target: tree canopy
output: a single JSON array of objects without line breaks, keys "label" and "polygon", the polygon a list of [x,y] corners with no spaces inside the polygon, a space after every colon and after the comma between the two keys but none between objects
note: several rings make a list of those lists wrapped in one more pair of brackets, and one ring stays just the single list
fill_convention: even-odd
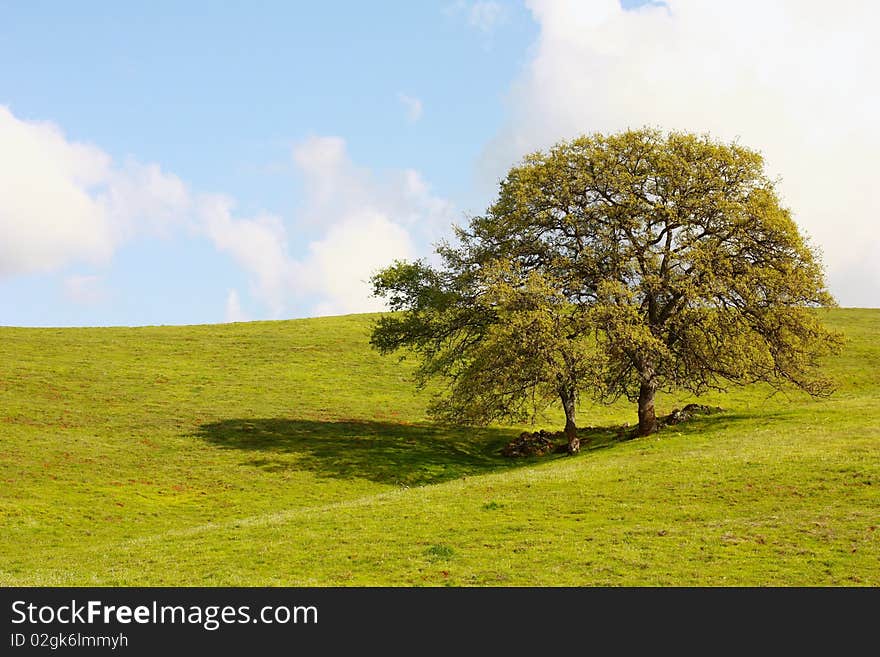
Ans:
[{"label": "tree canopy", "polygon": [[826,330],[813,309],[832,305],[817,252],[801,234],[765,172],[761,154],[734,143],[720,143],[705,135],[647,130],[584,136],[529,155],[508,173],[491,208],[456,231],[456,243],[437,246],[441,265],[398,262],[373,277],[374,294],[385,297],[394,312],[379,319],[371,343],[385,353],[408,347],[420,357],[420,383],[438,375],[448,383],[431,410],[439,416],[461,422],[520,420],[557,399],[565,410],[570,452],[578,451],[574,408],[582,395],[607,403],[623,396],[638,403],[639,433],[646,435],[658,429],[653,399],[658,390],[687,390],[695,393],[761,381],[776,387],[793,386],[816,396],[830,393],[833,385],[818,372],[818,358],[839,348],[840,337]]}]

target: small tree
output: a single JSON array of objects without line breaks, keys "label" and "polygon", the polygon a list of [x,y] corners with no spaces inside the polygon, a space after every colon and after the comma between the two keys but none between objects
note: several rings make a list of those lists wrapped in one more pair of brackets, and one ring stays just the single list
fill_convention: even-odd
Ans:
[{"label": "small tree", "polygon": [[595,345],[582,309],[570,303],[546,272],[521,272],[508,260],[484,257],[463,232],[460,249],[438,248],[444,262],[443,269],[433,269],[420,262],[412,263],[398,262],[373,277],[374,292],[389,299],[391,309],[404,312],[380,317],[374,330],[371,343],[385,354],[407,346],[421,357],[416,379],[421,386],[437,375],[449,382],[443,394],[439,395],[428,411],[437,418],[465,424],[484,424],[494,420],[526,421],[555,401],[560,401],[566,418],[565,429],[570,454],[579,451],[576,420],[577,397],[591,379],[590,371],[596,360]]},{"label": "small tree", "polygon": [[623,396],[638,403],[639,433],[645,436],[658,428],[653,402],[657,391],[682,389],[696,392],[761,381],[776,386],[792,385],[816,396],[831,393],[831,383],[817,374],[817,358],[838,348],[841,338],[825,329],[811,308],[833,305],[818,259],[781,203],[756,151],[701,136],[645,130],[579,138],[529,156],[503,180],[498,199],[483,216],[473,218],[467,230],[458,230],[459,245],[440,247],[444,268],[399,264],[374,277],[374,291],[403,314],[384,317],[376,327],[372,342],[385,352],[409,345],[423,356],[420,375],[446,374],[453,381],[445,410],[473,421],[515,416],[529,394],[555,388],[572,428],[577,394],[587,392],[605,402]]}]

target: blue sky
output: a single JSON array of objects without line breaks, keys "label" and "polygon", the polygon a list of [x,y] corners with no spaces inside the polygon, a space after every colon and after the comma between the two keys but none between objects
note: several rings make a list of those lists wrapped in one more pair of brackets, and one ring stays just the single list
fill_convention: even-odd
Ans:
[{"label": "blue sky", "polygon": [[[864,96],[866,122],[877,101],[859,75],[838,89],[839,105],[826,100],[804,113],[828,72],[814,66],[812,79],[787,89],[783,108],[760,116],[741,108],[765,97],[778,103],[779,80],[790,80],[798,63],[780,54],[769,39],[757,43],[767,56],[744,62],[738,46],[699,35],[733,19],[748,25],[760,3],[724,17],[680,0],[660,6],[607,0],[508,2],[451,0],[432,2],[150,2],[0,2],[0,221],[6,244],[0,247],[0,324],[29,326],[183,324],[309,316],[375,310],[362,281],[389,258],[423,256],[452,223],[486,207],[503,172],[526,152],[579,132],[650,124],[750,137],[786,181],[796,215],[825,252],[833,290],[845,305],[880,305],[871,229],[878,210],[861,180],[847,179],[853,200],[849,242],[842,239],[832,209],[810,195],[814,173],[790,152],[803,147],[805,130],[825,158],[862,158],[865,138],[855,141],[846,127],[854,93]],[[865,21],[858,7],[830,18],[781,0],[779,14],[762,20],[787,24],[794,13],[807,24],[787,45],[805,56],[865,57],[842,43],[816,45],[812,28],[836,20],[851,34]],[[692,65],[703,50],[715,71],[737,66],[738,87],[717,87],[708,70],[659,80],[655,62],[667,56]],[[690,103],[657,102],[657,83]],[[831,118],[837,128],[817,133],[811,126]],[[679,27],[701,21],[707,28],[693,33]]]}]

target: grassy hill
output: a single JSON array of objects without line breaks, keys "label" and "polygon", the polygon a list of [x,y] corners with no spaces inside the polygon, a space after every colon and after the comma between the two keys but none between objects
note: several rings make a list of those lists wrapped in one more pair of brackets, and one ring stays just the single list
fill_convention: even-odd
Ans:
[{"label": "grassy hill", "polygon": [[[847,333],[846,351],[826,364],[840,388],[830,400],[817,401],[800,394],[770,396],[766,388],[755,387],[705,398],[727,412],[664,430],[651,437],[594,446],[579,455],[510,460],[497,454],[517,428],[460,429],[433,427],[424,419],[425,396],[415,393],[408,379],[409,363],[377,355],[367,347],[372,316],[184,327],[42,329],[0,328],[0,585],[880,585],[880,310],[841,309],[824,313],[827,323]],[[635,408],[625,404],[610,408],[583,406],[580,421],[604,428],[634,422]],[[658,398],[658,412],[667,412],[687,399]]]}]

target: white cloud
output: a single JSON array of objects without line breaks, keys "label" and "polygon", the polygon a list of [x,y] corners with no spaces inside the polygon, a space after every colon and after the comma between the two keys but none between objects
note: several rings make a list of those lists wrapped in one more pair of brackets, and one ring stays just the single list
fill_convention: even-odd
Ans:
[{"label": "white cloud", "polygon": [[287,234],[282,219],[269,214],[248,218],[233,218],[234,201],[216,194],[200,198],[199,209],[204,229],[219,250],[230,254],[237,264],[252,276],[252,293],[268,306],[273,316],[278,318],[285,309],[291,272],[291,263],[287,248]]},{"label": "white cloud", "polygon": [[364,312],[382,309],[381,301],[370,298],[367,280],[377,270],[398,258],[408,258],[448,229],[453,219],[453,207],[449,202],[434,195],[419,173],[413,170],[395,171],[379,177],[353,164],[347,155],[344,140],[337,137],[313,137],[294,149],[294,160],[305,178],[308,198],[303,215],[303,225],[324,227],[323,235],[309,242],[305,255],[294,265],[294,286],[299,294],[316,296],[319,300],[313,310],[313,314]]},{"label": "white cloud", "polygon": [[128,162],[122,167],[114,166],[111,157],[97,147],[68,140],[57,126],[51,123],[20,120],[6,106],[0,106],[0,230],[4,238],[0,242],[0,278],[21,274],[52,271],[73,262],[106,263],[121,243],[137,234],[165,230],[184,216],[187,199],[186,188],[177,178],[162,172],[158,166]]},{"label": "white cloud", "polygon": [[348,216],[331,226],[324,237],[309,244],[307,257],[296,263],[294,278],[298,290],[316,295],[320,299],[311,313],[315,315],[326,315],[384,310],[385,306],[382,300],[371,298],[368,280],[375,271],[390,264],[394,259],[411,258],[416,254],[410,234],[387,215],[375,210],[366,210]]},{"label": "white cloud", "polygon": [[239,296],[237,290],[233,289],[230,289],[227,296],[225,314],[226,322],[244,322],[249,320],[247,316],[242,310]]},{"label": "white cloud", "polygon": [[288,228],[282,219],[272,215],[244,218],[234,216],[232,200],[219,196],[201,197],[199,213],[206,233],[220,250],[228,253],[251,276],[253,294],[267,306],[276,318],[297,304],[311,304],[309,314],[320,315],[376,311],[384,307],[381,301],[371,298],[368,280],[373,273],[398,258],[410,258],[445,231],[452,222],[452,204],[434,195],[419,173],[413,170],[395,171],[379,176],[354,164],[348,156],[345,141],[338,137],[311,137],[293,150],[293,160],[303,178],[305,198],[300,212]]},{"label": "white cloud", "polygon": [[528,4],[541,30],[532,58],[513,87],[509,99],[509,122],[486,149],[482,167],[492,186],[524,153],[585,132],[616,130],[646,125],[703,132],[725,140],[733,139],[764,152],[770,176],[781,176],[780,190],[798,222],[823,250],[832,290],[843,304],[880,306],[880,267],[875,254],[880,250],[880,197],[873,192],[876,155],[880,150],[880,93],[872,62],[880,60],[880,44],[869,28],[880,20],[880,4],[851,0],[832,3],[800,0],[741,0],[737,2],[706,2],[702,0],[667,0],[664,6],[651,5],[624,11],[616,0],[529,0]]},{"label": "white cloud", "polygon": [[167,236],[171,230],[183,222],[188,221],[192,203],[188,188],[178,177],[165,173],[155,164],[145,165],[133,160],[127,160],[121,168],[112,171],[100,199],[107,213],[113,219],[120,241],[145,233]]},{"label": "white cloud", "polygon": [[93,305],[102,301],[106,298],[106,292],[103,286],[103,281],[101,277],[93,275],[75,275],[65,278],[63,284],[63,290],[66,298],[75,303],[83,305]]},{"label": "white cloud", "polygon": [[399,100],[404,107],[407,119],[411,123],[415,123],[421,118],[423,111],[423,103],[419,98],[408,95],[400,91],[397,96]]},{"label": "white cloud", "polygon": [[440,231],[445,231],[453,221],[454,206],[447,200],[435,196],[418,171],[411,169],[396,170],[377,174],[354,164],[347,154],[345,141],[339,137],[310,137],[294,148],[293,159],[304,180],[305,201],[298,221],[309,226],[325,226],[343,221],[350,215],[370,210],[386,214],[396,222],[414,230],[418,237],[430,239]]},{"label": "white cloud", "polygon": [[326,222],[334,216],[356,210],[364,198],[370,198],[375,194],[368,170],[357,168],[347,156],[345,140],[340,137],[332,136],[319,137],[315,136],[303,141],[294,148],[292,155],[298,174],[302,177],[305,196],[298,219],[302,223],[318,226]]},{"label": "white cloud", "polygon": [[[304,181],[305,196],[301,212],[290,222],[268,213],[239,217],[232,198],[213,194],[192,195],[183,181],[154,165],[130,160],[118,165],[101,148],[68,140],[55,124],[19,120],[6,107],[0,106],[0,277],[52,271],[79,262],[107,264],[121,244],[147,234],[167,235],[182,225],[192,224],[250,276],[249,292],[274,318],[309,303],[314,314],[369,311],[381,308],[379,301],[370,298],[367,280],[374,271],[397,258],[410,257],[446,231],[453,218],[451,204],[433,194],[418,172],[406,169],[376,174],[353,163],[347,155],[345,141],[337,137],[313,137],[294,149],[293,160]],[[100,277],[73,275],[61,283],[66,298],[76,303],[93,304],[105,297]],[[227,296],[227,317],[243,317],[237,289]]]},{"label": "white cloud", "polygon": [[3,237],[0,241],[0,276],[51,270],[71,260],[95,262],[107,261],[113,252],[114,242],[111,220],[92,189],[107,178],[110,159],[100,150],[87,145],[68,142],[58,128],[48,123],[27,122],[17,119],[6,107],[0,106],[0,227]]}]

